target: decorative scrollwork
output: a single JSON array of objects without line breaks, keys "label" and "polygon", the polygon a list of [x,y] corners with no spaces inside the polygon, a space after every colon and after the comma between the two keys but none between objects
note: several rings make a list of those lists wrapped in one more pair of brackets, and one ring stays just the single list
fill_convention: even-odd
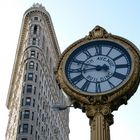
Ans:
[{"label": "decorative scrollwork", "polygon": [[93,29],[93,30],[89,32],[89,37],[90,39],[103,38],[107,38],[109,35],[107,31],[103,28],[98,25]]}]

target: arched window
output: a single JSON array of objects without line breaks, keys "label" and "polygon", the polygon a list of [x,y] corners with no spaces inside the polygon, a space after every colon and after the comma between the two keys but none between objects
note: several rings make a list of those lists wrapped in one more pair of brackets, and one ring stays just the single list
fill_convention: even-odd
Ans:
[{"label": "arched window", "polygon": [[33,33],[36,34],[37,34],[37,25],[34,25]]},{"label": "arched window", "polygon": [[29,63],[29,69],[34,69],[34,63],[35,62],[31,61]]},{"label": "arched window", "polygon": [[31,98],[30,97],[26,97],[25,104],[25,105],[29,105],[30,107],[31,103]]},{"label": "arched window", "polygon": [[33,38],[32,41],[32,45],[36,45],[36,38]]}]

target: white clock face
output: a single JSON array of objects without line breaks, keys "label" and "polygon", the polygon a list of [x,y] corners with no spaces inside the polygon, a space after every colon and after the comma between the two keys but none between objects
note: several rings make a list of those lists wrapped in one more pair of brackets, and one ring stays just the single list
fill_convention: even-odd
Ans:
[{"label": "white clock face", "polygon": [[100,94],[108,92],[113,90],[117,87],[121,86],[129,75],[131,71],[131,58],[128,52],[120,45],[116,43],[110,41],[100,40],[96,40],[83,45],[74,50],[70,55],[66,61],[65,66],[65,75],[70,85],[75,89],[75,88],[82,93],[87,94]]}]

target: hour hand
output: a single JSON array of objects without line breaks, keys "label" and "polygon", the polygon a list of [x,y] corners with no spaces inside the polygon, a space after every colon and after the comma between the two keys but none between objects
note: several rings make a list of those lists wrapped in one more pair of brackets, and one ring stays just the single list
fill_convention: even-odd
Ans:
[{"label": "hour hand", "polygon": [[106,71],[109,70],[109,66],[105,64],[102,66],[102,69]]}]

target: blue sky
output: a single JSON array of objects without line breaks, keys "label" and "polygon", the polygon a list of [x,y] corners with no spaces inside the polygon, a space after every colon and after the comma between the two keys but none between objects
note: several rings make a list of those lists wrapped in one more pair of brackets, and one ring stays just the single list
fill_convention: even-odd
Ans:
[{"label": "blue sky", "polygon": [[[0,133],[1,140],[4,140],[4,136],[7,124],[8,116],[8,112],[5,106],[6,98],[8,90],[12,68],[14,61],[15,54],[23,15],[25,11],[34,3],[38,2],[43,4],[46,8],[46,10],[50,13],[53,23],[59,44],[62,51],[72,43],[88,34],[89,31],[93,29],[97,24],[103,27],[109,32],[113,34],[121,36],[128,39],[132,42],[140,49],[140,15],[139,17],[140,9],[140,0],[119,0],[115,1],[111,0],[62,0],[26,0],[3,0],[0,5],[0,16],[1,20],[0,25],[0,44],[1,42],[0,50],[0,63],[1,67],[0,72],[1,76],[0,81],[1,88],[0,99],[0,118],[1,122]],[[140,128],[140,108],[139,110],[140,102],[140,88],[135,94],[128,102],[128,106],[122,105],[117,112],[113,112],[114,116],[114,124],[110,127],[111,131],[111,140],[119,140],[123,139],[132,140],[140,140],[140,136],[139,132]],[[85,114],[81,113],[81,111],[72,109],[70,115],[70,127],[71,131],[70,136],[70,140],[74,140],[78,139],[82,140],[86,140],[90,139],[89,126],[88,120]]]}]

